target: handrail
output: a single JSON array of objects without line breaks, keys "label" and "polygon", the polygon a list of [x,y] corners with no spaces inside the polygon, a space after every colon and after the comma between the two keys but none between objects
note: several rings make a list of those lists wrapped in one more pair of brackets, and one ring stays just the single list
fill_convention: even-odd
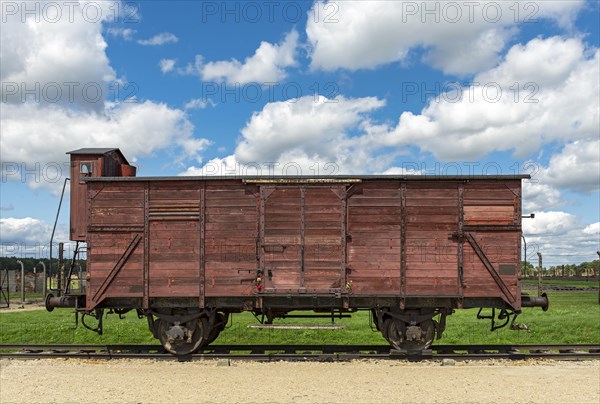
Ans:
[{"label": "handrail", "polygon": [[[62,189],[61,196],[59,203],[55,220],[51,236],[50,243],[49,259],[50,263],[50,271],[49,271],[51,279],[51,277],[53,270],[52,253],[53,245],[53,241],[58,220],[63,199],[67,181],[71,179],[67,177],[64,181]],[[60,296],[60,288],[58,288],[58,293]]]}]

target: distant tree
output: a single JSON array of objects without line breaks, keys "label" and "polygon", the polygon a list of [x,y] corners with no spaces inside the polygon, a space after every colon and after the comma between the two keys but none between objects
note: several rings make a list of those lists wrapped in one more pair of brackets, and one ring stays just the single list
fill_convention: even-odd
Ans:
[{"label": "distant tree", "polygon": [[[50,260],[47,258],[19,258],[14,256],[12,257],[0,257],[0,270],[8,269],[9,270],[20,270],[20,266],[17,261],[23,262],[25,271],[27,273],[33,273],[35,268],[38,273],[42,273],[42,266],[38,263],[43,262],[46,266],[48,272],[56,273],[58,266],[58,262],[56,258],[53,259],[53,270],[50,269]],[[86,260],[76,260],[75,265],[77,267],[81,267],[84,272],[86,269]],[[71,267],[71,260],[65,260],[64,263],[66,271]]]},{"label": "distant tree", "polygon": [[521,261],[521,273],[523,276],[527,276],[532,275],[535,271],[535,269],[532,263],[528,261]]}]

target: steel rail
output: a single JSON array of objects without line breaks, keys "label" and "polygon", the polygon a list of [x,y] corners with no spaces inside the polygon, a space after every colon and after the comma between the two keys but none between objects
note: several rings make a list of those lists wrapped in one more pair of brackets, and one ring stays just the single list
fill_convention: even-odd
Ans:
[{"label": "steel rail", "polygon": [[218,359],[252,360],[263,361],[298,360],[340,361],[358,359],[393,359],[422,360],[440,360],[444,359],[465,360],[503,359],[521,360],[535,358],[543,358],[557,360],[575,360],[600,359],[600,344],[528,344],[506,345],[442,345],[432,346],[431,349],[418,354],[408,354],[392,350],[386,345],[215,345],[204,348],[192,355],[177,357],[168,353],[159,345],[96,345],[48,344],[0,344],[0,358],[38,359],[43,358],[67,358],[112,359],[125,358],[183,360]]}]

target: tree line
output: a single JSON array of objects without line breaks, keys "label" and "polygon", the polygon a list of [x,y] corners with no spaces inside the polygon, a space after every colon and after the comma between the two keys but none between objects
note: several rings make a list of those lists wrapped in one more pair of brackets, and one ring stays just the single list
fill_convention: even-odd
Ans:
[{"label": "tree line", "polygon": [[[34,273],[33,272],[42,273],[43,267],[39,262],[43,262],[46,266],[48,272],[50,272],[50,260],[47,258],[28,258],[6,257],[0,257],[0,270],[8,269],[9,270],[20,270],[20,265],[18,261],[23,262],[25,272],[28,273]],[[80,267],[85,273],[86,269],[86,260],[76,260],[74,270],[79,271]],[[65,270],[69,270],[72,262],[70,259],[64,259],[64,266]],[[56,273],[58,266],[58,261],[55,257],[53,260],[53,267],[52,274]]]},{"label": "tree line", "polygon": [[[598,274],[600,262],[599,260],[594,260],[590,262],[583,262],[579,264],[572,264],[558,265],[546,267],[542,267],[542,276],[560,276],[569,277],[576,276],[574,277],[589,276],[597,276]],[[521,261],[521,273],[531,275],[536,274],[537,276],[538,267],[529,261]]]}]

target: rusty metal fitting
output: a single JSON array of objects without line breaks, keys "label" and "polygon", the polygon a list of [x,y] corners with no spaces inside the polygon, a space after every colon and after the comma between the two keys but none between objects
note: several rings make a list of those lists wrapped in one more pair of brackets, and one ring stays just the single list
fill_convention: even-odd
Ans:
[{"label": "rusty metal fitting", "polygon": [[46,297],[45,304],[46,310],[49,312],[53,311],[56,308],[76,308],[77,304],[77,296],[64,296],[56,297],[50,293]]},{"label": "rusty metal fitting", "polygon": [[542,293],[542,295],[538,297],[535,297],[523,295],[521,298],[521,307],[541,307],[544,312],[548,310],[549,306],[549,301],[546,293]]}]

